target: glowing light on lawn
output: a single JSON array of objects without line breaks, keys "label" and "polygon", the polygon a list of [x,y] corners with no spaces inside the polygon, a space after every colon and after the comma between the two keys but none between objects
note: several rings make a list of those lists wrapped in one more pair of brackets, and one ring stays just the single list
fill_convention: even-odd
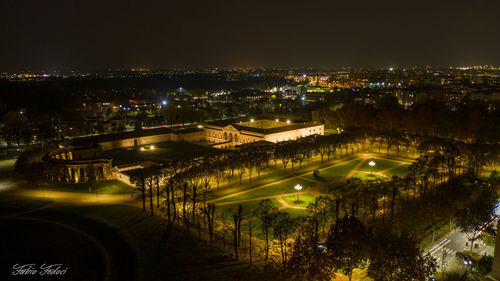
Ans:
[{"label": "glowing light on lawn", "polygon": [[302,191],[302,186],[299,184],[298,184],[294,186],[294,189],[297,190],[297,202],[301,201],[299,199],[299,193],[301,189]]},{"label": "glowing light on lawn", "polygon": [[368,164],[372,167],[376,165],[377,164],[373,161],[370,161]]},{"label": "glowing light on lawn", "polygon": [[144,147],[141,147],[140,150],[143,151],[144,151]]}]

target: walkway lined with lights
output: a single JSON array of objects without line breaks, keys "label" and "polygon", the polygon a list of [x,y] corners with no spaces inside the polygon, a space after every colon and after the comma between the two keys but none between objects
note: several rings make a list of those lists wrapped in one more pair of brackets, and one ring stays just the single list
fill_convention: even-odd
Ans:
[{"label": "walkway lined with lights", "polygon": [[[305,210],[309,208],[306,207],[291,205],[285,201],[282,197],[305,194],[311,194],[316,197],[329,195],[321,192],[328,184],[333,184],[341,182],[342,180],[352,178],[353,175],[357,173],[363,173],[377,175],[383,178],[390,178],[385,173],[411,163],[407,161],[398,160],[376,156],[369,154],[364,154],[359,157],[339,162],[332,165],[317,169],[317,171],[321,171],[345,164],[361,159],[346,175],[345,177],[328,182],[324,182],[305,177],[314,173],[314,171],[307,172],[303,174],[293,176],[273,182],[265,184],[249,189],[220,197],[213,200],[209,201],[219,206],[236,204],[254,201],[259,201],[265,199],[275,199],[282,205],[277,209],[280,210],[288,208]],[[265,188],[274,185],[289,181],[296,179],[300,179],[316,183],[316,184],[304,191],[299,191],[291,193],[273,195],[256,197],[231,201],[219,202],[221,201],[239,196],[251,192]],[[377,172],[367,171],[358,171],[370,158],[382,159],[397,162],[397,165]]]}]

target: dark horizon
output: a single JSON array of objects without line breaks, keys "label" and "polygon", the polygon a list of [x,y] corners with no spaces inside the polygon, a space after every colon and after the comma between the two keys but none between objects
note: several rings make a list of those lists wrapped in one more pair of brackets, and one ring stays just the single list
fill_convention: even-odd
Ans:
[{"label": "dark horizon", "polygon": [[7,0],[0,3],[0,19],[4,44],[0,44],[0,51],[4,54],[0,59],[0,72],[31,71],[97,71],[107,69],[126,68],[173,69],[250,67],[255,68],[294,67],[394,67],[423,66],[500,65],[500,43],[498,15],[500,11],[500,2],[492,0],[478,1],[408,1],[404,2],[391,0],[380,3],[369,1],[343,1],[335,3],[323,1],[296,1],[278,2],[255,1],[244,3],[223,0],[206,2],[115,1],[54,1],[48,2]]}]

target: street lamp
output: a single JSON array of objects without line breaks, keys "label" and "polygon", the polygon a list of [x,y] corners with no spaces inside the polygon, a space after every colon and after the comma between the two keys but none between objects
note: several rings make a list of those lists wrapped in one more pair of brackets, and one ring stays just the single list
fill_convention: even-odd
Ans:
[{"label": "street lamp", "polygon": [[372,172],[373,168],[376,164],[373,160],[368,163],[371,168],[370,172],[370,176],[372,176]]},{"label": "street lamp", "polygon": [[299,184],[298,184],[294,186],[294,189],[297,190],[297,202],[300,202],[299,197],[299,193],[302,189],[303,187]]}]

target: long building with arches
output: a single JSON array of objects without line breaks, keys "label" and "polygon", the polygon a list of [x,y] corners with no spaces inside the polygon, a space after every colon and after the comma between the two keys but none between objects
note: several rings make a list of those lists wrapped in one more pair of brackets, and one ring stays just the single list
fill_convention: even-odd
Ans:
[{"label": "long building with arches", "polygon": [[113,159],[105,157],[104,151],[132,147],[142,147],[164,142],[191,142],[216,148],[234,149],[241,145],[257,142],[270,142],[275,143],[283,141],[293,140],[315,134],[324,135],[324,124],[310,122],[294,123],[289,121],[269,120],[254,120],[246,121],[233,119],[210,122],[196,127],[179,129],[163,127],[118,133],[77,138],[59,143],[58,148],[49,152],[43,157],[43,161],[50,166],[51,171],[49,181],[73,183],[80,183],[88,181],[92,177],[101,180],[118,179],[120,171],[119,167],[113,165]]},{"label": "long building with arches", "polygon": [[324,135],[324,124],[312,122],[291,123],[290,121],[268,120],[252,120],[244,122],[241,120],[224,120],[222,121],[217,121],[205,124],[204,129],[204,134],[207,142],[212,143],[213,147],[226,148],[230,148],[239,145],[260,141],[264,141],[276,143],[282,141],[295,140],[299,138],[317,134]]}]

